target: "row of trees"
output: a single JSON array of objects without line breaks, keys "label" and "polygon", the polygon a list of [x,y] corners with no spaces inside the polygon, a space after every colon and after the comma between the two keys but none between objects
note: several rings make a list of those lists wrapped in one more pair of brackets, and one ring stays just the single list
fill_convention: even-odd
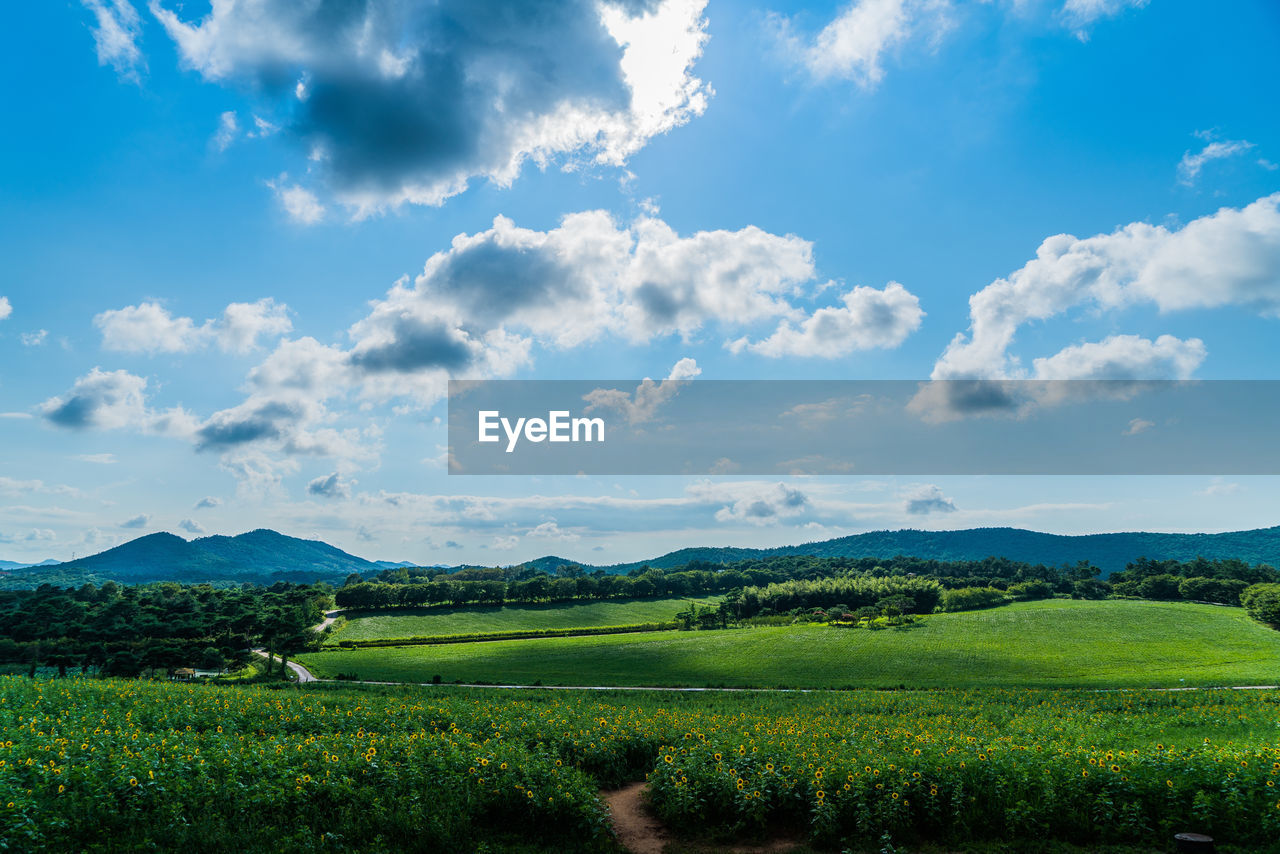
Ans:
[{"label": "row of trees", "polygon": [[132,587],[106,581],[100,588],[88,583],[76,589],[61,589],[46,585],[34,590],[0,592],[0,662],[21,663],[29,667],[55,666],[65,673],[68,668],[92,669],[112,675],[134,676],[145,671],[169,671],[181,667],[215,670],[242,666],[250,660],[251,650],[260,646],[284,659],[316,642],[312,627],[320,621],[333,592],[327,585],[300,585],[282,582],[266,587],[215,588],[206,584],[184,586],[173,581]]}]

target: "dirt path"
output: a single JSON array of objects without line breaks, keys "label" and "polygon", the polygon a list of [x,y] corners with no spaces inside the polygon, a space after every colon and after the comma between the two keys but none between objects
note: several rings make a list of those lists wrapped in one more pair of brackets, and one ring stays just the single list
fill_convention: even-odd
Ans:
[{"label": "dirt path", "polygon": [[641,796],[645,784],[641,781],[625,785],[622,789],[601,791],[601,797],[607,804],[618,840],[630,854],[661,854],[673,838],[663,825],[645,810]]},{"label": "dirt path", "polygon": [[319,633],[324,631],[334,623],[341,610],[340,609],[329,611],[325,613],[325,619],[320,623],[313,627],[313,631]]}]

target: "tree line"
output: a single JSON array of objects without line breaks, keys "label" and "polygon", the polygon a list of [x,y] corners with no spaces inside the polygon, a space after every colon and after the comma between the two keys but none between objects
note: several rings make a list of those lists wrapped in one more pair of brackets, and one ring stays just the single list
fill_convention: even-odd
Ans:
[{"label": "tree line", "polygon": [[319,623],[332,594],[328,585],[303,585],[281,582],[265,587],[246,585],[236,588],[215,588],[209,584],[187,585],[171,582],[132,586],[107,581],[99,587],[89,582],[75,589],[44,585],[34,590],[0,592],[0,662],[22,665],[34,673],[36,667],[57,667],[62,675],[72,668],[120,676],[136,676],[145,672],[171,672],[178,668],[216,670],[237,669],[247,664],[257,646],[279,656],[282,671],[289,656],[316,643],[312,627]]}]

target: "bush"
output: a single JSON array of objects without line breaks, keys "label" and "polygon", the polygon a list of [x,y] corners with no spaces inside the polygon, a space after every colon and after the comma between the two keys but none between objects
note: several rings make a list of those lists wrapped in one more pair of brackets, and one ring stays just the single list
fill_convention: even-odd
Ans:
[{"label": "bush", "polygon": [[1075,581],[1071,594],[1073,598],[1087,600],[1100,600],[1108,598],[1112,590],[1111,585],[1106,582],[1093,579]]},{"label": "bush", "polygon": [[983,588],[970,587],[944,591],[941,598],[941,609],[946,612],[953,612],[971,610],[993,607],[1006,604],[1010,601],[1004,592],[991,587]]},{"label": "bush", "polygon": [[1273,583],[1253,584],[1240,594],[1240,602],[1246,609],[1250,616],[1259,621],[1280,628],[1280,584]]},{"label": "bush", "polygon": [[1037,600],[1050,598],[1053,594],[1053,588],[1049,583],[1042,581],[1028,581],[1011,585],[1006,592],[1015,599],[1020,601]]},{"label": "bush", "polygon": [[1239,605],[1241,593],[1250,585],[1243,580],[1201,577],[1185,578],[1179,585],[1179,593],[1184,600],[1211,602],[1230,605]]}]

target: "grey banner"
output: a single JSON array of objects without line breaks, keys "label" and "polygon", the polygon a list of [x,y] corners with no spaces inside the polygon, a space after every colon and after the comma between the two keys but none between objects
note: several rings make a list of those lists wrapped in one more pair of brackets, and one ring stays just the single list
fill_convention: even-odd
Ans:
[{"label": "grey banner", "polygon": [[532,381],[451,381],[449,389],[449,470],[451,474],[749,475],[1198,474],[1219,475],[1280,474],[1280,381],[754,381],[750,380]]}]

